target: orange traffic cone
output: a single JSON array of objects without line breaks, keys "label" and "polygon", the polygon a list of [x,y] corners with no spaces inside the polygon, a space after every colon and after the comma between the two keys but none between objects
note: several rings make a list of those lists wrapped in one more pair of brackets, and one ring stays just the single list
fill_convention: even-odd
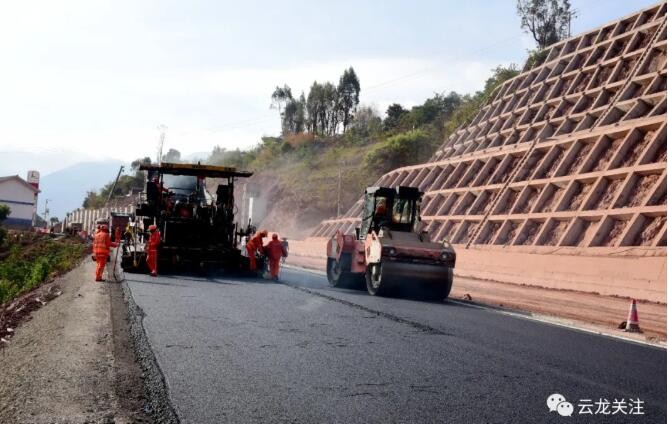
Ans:
[{"label": "orange traffic cone", "polygon": [[626,327],[624,331],[628,332],[641,333],[642,332],[639,326],[639,322],[635,299],[632,299],[630,306],[628,317],[626,323]]}]

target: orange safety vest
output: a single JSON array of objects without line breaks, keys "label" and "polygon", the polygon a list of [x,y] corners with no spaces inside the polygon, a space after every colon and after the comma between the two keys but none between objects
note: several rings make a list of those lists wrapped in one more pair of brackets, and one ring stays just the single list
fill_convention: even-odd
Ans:
[{"label": "orange safety vest", "polygon": [[104,231],[98,231],[94,238],[93,247],[93,251],[95,255],[108,255],[110,251],[111,244],[111,240],[108,232]]},{"label": "orange safety vest", "polygon": [[274,260],[278,260],[283,257],[288,255],[282,242],[278,240],[271,240],[264,248],[270,258]]},{"label": "orange safety vest", "polygon": [[150,239],[149,237],[147,249],[151,251],[157,251],[160,244],[160,236],[161,238],[160,232],[157,230],[150,234]]}]

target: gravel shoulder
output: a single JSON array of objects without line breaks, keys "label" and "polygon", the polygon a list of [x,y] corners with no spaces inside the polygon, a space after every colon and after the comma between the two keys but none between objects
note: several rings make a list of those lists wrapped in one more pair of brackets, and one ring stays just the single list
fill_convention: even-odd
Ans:
[{"label": "gravel shoulder", "polygon": [[25,423],[119,423],[152,422],[143,410],[145,403],[141,370],[136,361],[128,333],[127,312],[120,284],[98,283],[93,282],[94,264],[86,260],[80,266],[55,281],[64,293],[33,313],[30,319],[19,326],[14,337],[0,355],[0,422]]}]

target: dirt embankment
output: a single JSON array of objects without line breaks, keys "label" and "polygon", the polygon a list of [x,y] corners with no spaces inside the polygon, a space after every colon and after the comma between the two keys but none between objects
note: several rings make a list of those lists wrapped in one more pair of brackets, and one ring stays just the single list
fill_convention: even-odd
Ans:
[{"label": "dirt embankment", "polygon": [[[333,192],[327,202],[323,202],[324,199],[314,199],[310,201],[298,188],[286,182],[284,178],[270,172],[261,172],[246,180],[246,198],[253,196],[253,223],[259,228],[275,229],[284,237],[301,239],[309,236],[313,229],[324,219],[330,218],[336,214],[336,203],[337,193]],[[243,183],[237,184],[235,198],[239,200],[243,199]],[[353,203],[347,198],[346,203],[342,203],[342,210],[345,211]],[[247,217],[248,212],[240,209],[238,213]]]}]

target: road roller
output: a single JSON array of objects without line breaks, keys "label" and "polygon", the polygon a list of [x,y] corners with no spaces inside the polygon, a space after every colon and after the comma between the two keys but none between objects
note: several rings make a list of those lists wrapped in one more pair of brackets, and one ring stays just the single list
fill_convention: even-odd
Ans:
[{"label": "road roller", "polygon": [[354,234],[345,234],[339,230],[327,242],[327,276],[330,286],[347,288],[366,287],[369,294],[384,296],[400,292],[402,288],[415,288],[435,299],[441,300],[448,297],[452,287],[456,254],[450,243],[446,239],[439,242],[431,240],[420,217],[420,206],[423,193],[416,187],[400,186],[396,187],[369,187],[365,189],[361,221]]}]

